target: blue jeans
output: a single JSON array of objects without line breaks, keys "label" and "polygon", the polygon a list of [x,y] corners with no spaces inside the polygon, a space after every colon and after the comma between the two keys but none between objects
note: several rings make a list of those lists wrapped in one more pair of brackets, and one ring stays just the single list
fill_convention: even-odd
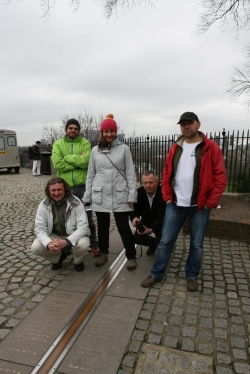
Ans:
[{"label": "blue jeans", "polygon": [[190,245],[189,254],[186,263],[185,270],[187,278],[195,278],[199,276],[203,251],[203,242],[209,219],[210,214],[210,210],[202,208],[199,212],[197,206],[189,207],[181,207],[171,203],[167,203],[166,208],[165,217],[163,222],[162,235],[160,242],[157,248],[156,260],[151,271],[151,277],[158,278],[164,275],[165,271],[170,260],[173,248],[179,233],[187,217],[188,218],[190,233]]}]

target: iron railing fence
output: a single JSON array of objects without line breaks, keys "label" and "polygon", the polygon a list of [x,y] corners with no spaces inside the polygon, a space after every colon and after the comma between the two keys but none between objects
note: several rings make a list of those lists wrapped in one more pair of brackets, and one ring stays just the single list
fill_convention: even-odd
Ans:
[{"label": "iron railing fence", "polygon": [[[206,134],[207,137],[217,143],[221,149],[224,157],[227,174],[227,191],[232,192],[250,192],[250,135],[249,131],[240,133],[239,131],[230,133],[223,130],[222,132]],[[119,137],[123,142],[129,146],[135,167],[137,178],[137,182],[140,183],[142,173],[147,170],[151,169],[156,172],[160,181],[161,181],[165,160],[170,148],[177,139],[179,135],[175,134],[176,135],[160,136],[153,136],[126,138]],[[20,151],[21,167],[31,167],[32,162],[28,157],[28,147],[19,147]],[[52,150],[51,149],[43,149],[45,150]]]},{"label": "iron railing fence", "polygon": [[[227,174],[227,192],[250,192],[250,136],[249,131],[240,133],[239,131],[230,133],[223,130],[222,132],[206,134],[207,137],[217,143],[221,149],[224,157]],[[176,135],[160,136],[152,136],[129,138],[123,140],[130,148],[137,176],[137,182],[140,182],[142,173],[146,170],[152,169],[156,172],[160,181],[161,181],[165,160],[170,148],[177,139],[179,135],[175,134]]]}]

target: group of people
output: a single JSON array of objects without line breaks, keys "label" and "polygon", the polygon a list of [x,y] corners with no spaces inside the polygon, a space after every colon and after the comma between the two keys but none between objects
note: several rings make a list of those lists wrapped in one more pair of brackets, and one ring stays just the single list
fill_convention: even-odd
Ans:
[{"label": "group of people", "polygon": [[[127,260],[126,266],[128,270],[135,270],[137,266],[135,243],[147,246],[147,255],[156,254],[156,259],[149,276],[141,282],[142,287],[149,287],[162,280],[170,259],[174,245],[184,222],[188,217],[190,232],[190,248],[185,268],[188,291],[196,291],[198,287],[197,278],[200,272],[203,249],[203,242],[211,209],[216,208],[226,185],[226,173],[222,153],[217,144],[210,140],[199,130],[200,122],[196,114],[192,112],[186,112],[181,115],[179,123],[182,134],[171,148],[167,156],[163,173],[162,186],[158,181],[157,175],[151,170],[143,172],[142,185],[137,189],[135,172],[132,157],[128,146],[118,140],[117,136],[118,128],[112,114],[107,115],[100,127],[100,143],[92,149],[88,140],[80,136],[80,123],[74,119],[68,120],[65,127],[66,135],[54,143],[52,153],[52,160],[58,176],[50,179],[45,188],[46,198],[39,204],[35,221],[36,238],[31,247],[32,252],[49,260],[52,264],[52,270],[60,269],[69,253],[73,254],[75,270],[81,272],[84,268],[83,259],[90,247],[93,256],[97,256],[95,265],[99,267],[104,265],[108,259],[109,243],[110,212],[114,214],[116,225],[125,249]],[[92,210],[96,213],[97,221],[98,243],[96,237],[96,230],[92,215]],[[128,219],[136,230],[133,235]]]}]

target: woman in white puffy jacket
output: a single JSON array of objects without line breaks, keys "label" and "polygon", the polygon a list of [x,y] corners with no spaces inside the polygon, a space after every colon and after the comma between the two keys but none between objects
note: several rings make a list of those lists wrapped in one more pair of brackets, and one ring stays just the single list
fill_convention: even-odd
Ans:
[{"label": "woman in white puffy jacket", "polygon": [[129,225],[129,212],[133,211],[133,205],[137,200],[136,177],[131,154],[128,146],[120,142],[117,138],[117,125],[113,118],[113,114],[109,114],[102,123],[100,129],[101,135],[99,145],[92,148],[88,169],[86,184],[86,190],[82,200],[84,204],[88,203],[92,203],[92,209],[96,212],[98,228],[98,239],[100,254],[95,264],[97,266],[102,266],[108,260],[109,246],[110,213],[114,213],[116,224],[124,246],[126,251],[127,263],[127,269],[132,270],[136,268],[136,253],[133,235]]}]

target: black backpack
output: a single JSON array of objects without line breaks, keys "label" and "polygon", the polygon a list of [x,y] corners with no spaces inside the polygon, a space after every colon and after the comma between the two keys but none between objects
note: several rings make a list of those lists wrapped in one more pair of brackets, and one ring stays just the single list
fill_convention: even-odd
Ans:
[{"label": "black backpack", "polygon": [[34,156],[32,147],[29,147],[28,152],[28,157],[33,160]]}]

